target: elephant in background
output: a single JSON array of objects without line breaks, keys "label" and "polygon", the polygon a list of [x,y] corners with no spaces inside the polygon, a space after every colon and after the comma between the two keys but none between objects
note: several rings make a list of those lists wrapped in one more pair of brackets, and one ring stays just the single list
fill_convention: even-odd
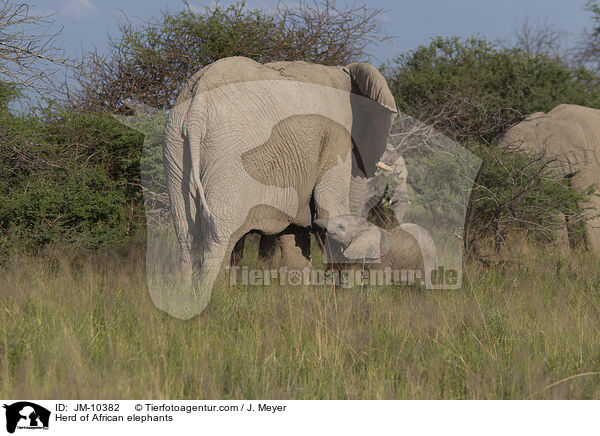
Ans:
[{"label": "elephant in background", "polygon": [[[305,254],[310,244],[309,228],[313,218],[326,219],[350,213],[349,196],[353,167],[367,178],[373,176],[385,147],[393,119],[397,112],[394,100],[385,80],[378,70],[366,63],[354,63],[344,67],[332,67],[301,62],[277,62],[263,65],[242,56],[222,59],[200,70],[186,83],[165,123],[163,145],[165,175],[176,235],[179,242],[184,283],[181,292],[182,310],[174,316],[189,317],[201,312],[208,303],[220,267],[228,263],[235,244],[244,235],[251,231],[293,239],[293,248]],[[195,286],[191,275],[197,271]]]},{"label": "elephant in background", "polygon": [[[568,179],[573,186],[584,190],[593,185],[600,185],[600,110],[571,104],[560,104],[547,113],[540,112],[529,115],[525,120],[509,129],[501,140],[500,145],[517,145],[527,152],[534,154],[542,153],[547,158],[556,160],[551,163],[553,169]],[[600,252],[600,199],[597,195],[590,195],[588,204],[581,204],[583,208],[592,206],[586,214],[588,218],[585,223],[585,241],[588,248],[594,251]],[[559,235],[558,239],[568,246],[568,235]],[[565,228],[560,232],[567,234],[566,223]]]}]

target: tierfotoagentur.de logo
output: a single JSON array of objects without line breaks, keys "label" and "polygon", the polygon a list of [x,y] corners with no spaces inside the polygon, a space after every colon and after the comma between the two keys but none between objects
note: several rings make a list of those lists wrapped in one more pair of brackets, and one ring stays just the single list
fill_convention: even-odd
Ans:
[{"label": "tierfotoagentur.de logo", "polygon": [[355,286],[382,286],[403,285],[440,286],[445,285],[452,286],[456,285],[458,278],[458,271],[451,269],[446,270],[441,266],[425,275],[422,270],[394,269],[390,268],[365,270],[357,269],[326,270],[313,268],[293,269],[282,267],[275,269],[255,269],[244,266],[229,266],[229,285],[260,286],[276,285],[333,286],[345,288],[351,288]]}]

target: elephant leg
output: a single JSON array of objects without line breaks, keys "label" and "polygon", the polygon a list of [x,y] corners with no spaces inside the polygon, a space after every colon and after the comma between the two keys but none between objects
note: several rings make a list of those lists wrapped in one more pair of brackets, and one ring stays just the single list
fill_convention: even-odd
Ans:
[{"label": "elephant leg", "polygon": [[313,190],[313,196],[316,213],[316,217],[322,219],[326,219],[337,216],[350,214],[350,179],[351,159],[347,156],[347,163],[340,162],[335,166],[329,169],[320,177]]},{"label": "elephant leg", "polygon": [[[259,240],[258,257],[261,262],[268,264],[272,263],[276,255],[277,248],[280,244],[279,237],[276,235],[261,234]],[[243,257],[245,242],[247,235],[245,235],[238,240],[233,249],[230,260],[230,265],[235,267],[239,265]]]},{"label": "elephant leg", "polygon": [[218,276],[222,268],[230,258],[235,243],[221,242],[230,240],[224,237],[216,241],[207,242],[199,261],[195,266],[196,271],[195,276],[196,280],[192,289],[192,295],[186,299],[181,301],[182,307],[186,309],[192,316],[199,314],[205,309],[209,302]]},{"label": "elephant leg", "polygon": [[244,235],[237,241],[233,249],[230,259],[230,264],[231,266],[235,266],[239,265],[243,256],[244,247],[245,243],[246,235]]},{"label": "elephant leg", "polygon": [[291,269],[302,269],[311,265],[310,244],[310,230],[307,228],[291,225],[280,237],[281,255],[281,264]]},{"label": "elephant leg", "polygon": [[366,216],[365,209],[367,208],[366,204],[371,195],[369,181],[366,177],[352,175],[350,183],[349,202],[350,212],[357,215]]},{"label": "elephant leg", "polygon": [[[557,218],[559,225],[553,232],[554,239],[553,243],[557,246],[567,250],[572,247],[577,246],[575,236],[577,235],[573,232],[574,228],[570,233],[569,228],[569,222],[567,216],[562,213],[558,213]],[[573,238],[573,244],[571,244],[571,235]]]},{"label": "elephant leg", "polygon": [[[315,186],[313,194],[315,218],[325,220],[342,215],[349,215],[350,211],[349,202],[351,177],[350,179],[351,159],[348,158],[348,165],[339,164],[323,174]],[[319,241],[323,251],[323,264],[329,264],[336,263],[339,253],[339,248],[326,237],[324,241]]]},{"label": "elephant leg", "polygon": [[228,260],[231,253],[226,243],[212,242],[202,249],[183,247],[188,244],[182,244],[182,253],[183,261],[181,274],[175,273],[172,280],[159,281],[159,292],[155,289],[153,297],[158,307],[176,318],[189,319],[201,313],[209,303],[216,280],[224,260]]},{"label": "elephant leg", "polygon": [[311,260],[310,251],[310,229],[299,226],[291,225],[281,233],[276,235],[261,235],[259,246],[259,260],[268,264],[272,264],[275,260],[278,246],[281,253],[280,265],[295,269],[302,269],[310,264]]},{"label": "elephant leg", "polygon": [[276,235],[261,234],[260,236],[258,256],[260,261],[270,265],[274,260],[276,253],[277,246],[279,245],[278,236]]},{"label": "elephant leg", "polygon": [[318,226],[313,226],[312,230],[318,245],[322,252],[322,264],[328,268],[335,269],[339,269],[338,266],[343,264],[342,245],[328,236],[326,230]]},{"label": "elephant leg", "polygon": [[590,250],[596,253],[600,252],[600,217],[595,216],[600,212],[600,199],[597,197],[592,195],[589,200],[589,204],[582,205],[582,209],[588,208],[592,209],[585,212],[586,218],[584,225],[585,227],[585,244],[588,250]]}]

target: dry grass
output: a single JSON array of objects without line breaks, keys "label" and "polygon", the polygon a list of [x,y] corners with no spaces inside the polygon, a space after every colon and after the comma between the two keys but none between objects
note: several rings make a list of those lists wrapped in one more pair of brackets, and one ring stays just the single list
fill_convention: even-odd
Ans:
[{"label": "dry grass", "polygon": [[189,321],[176,320],[154,308],[146,288],[142,249],[134,248],[127,253],[82,254],[59,250],[37,257],[12,257],[0,272],[0,398],[134,399],[141,398],[189,399],[193,398],[350,399],[385,398],[421,399],[488,398],[600,398],[600,277],[597,257],[582,252],[566,256],[556,251],[525,246],[520,249],[525,266],[485,267],[479,264],[466,265],[462,291],[422,291],[405,288],[338,290],[308,287],[218,287],[206,312]]}]

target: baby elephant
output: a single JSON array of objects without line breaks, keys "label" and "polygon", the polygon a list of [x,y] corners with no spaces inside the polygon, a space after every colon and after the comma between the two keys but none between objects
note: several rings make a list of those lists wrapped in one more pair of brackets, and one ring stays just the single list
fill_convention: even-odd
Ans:
[{"label": "baby elephant", "polygon": [[427,287],[431,286],[431,271],[437,270],[437,254],[434,242],[426,230],[416,224],[408,223],[402,224],[390,231],[385,230],[356,215],[343,215],[326,220],[318,219],[313,223],[326,230],[326,251],[329,263],[360,265],[369,270],[376,269],[409,270],[420,271]]}]

